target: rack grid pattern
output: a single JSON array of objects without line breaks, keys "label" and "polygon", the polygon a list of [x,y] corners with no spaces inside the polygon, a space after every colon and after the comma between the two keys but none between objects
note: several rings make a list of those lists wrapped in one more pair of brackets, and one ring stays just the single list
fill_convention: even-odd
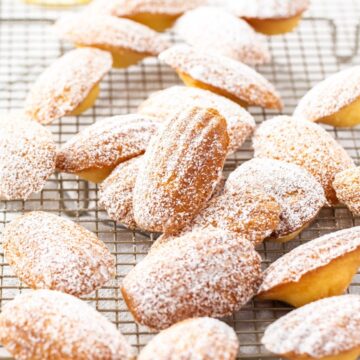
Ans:
[{"label": "rack grid pattern", "polygon": [[[115,280],[84,299],[116,324],[126,336],[133,346],[140,350],[153,335],[149,330],[135,323],[123,302],[118,285],[129,270],[145,256],[154,239],[152,234],[131,231],[109,220],[104,212],[98,209],[98,190],[96,186],[68,175],[56,174],[51,178],[46,187],[40,194],[33,195],[27,202],[19,201],[0,202],[0,234],[5,225],[18,215],[31,210],[49,211],[62,216],[67,216],[97,234],[107,245],[117,259],[117,276]],[[268,38],[268,45],[273,56],[273,62],[257,69],[277,87],[286,105],[283,114],[291,114],[299,98],[313,85],[325,77],[343,68],[360,62],[357,45],[360,31],[356,23],[349,22],[340,30],[334,21],[324,17],[307,17],[296,32],[283,36]],[[0,112],[20,110],[28,90],[38,75],[54,60],[71,48],[66,44],[60,43],[52,33],[51,24],[58,13],[54,11],[43,12],[15,3],[11,0],[0,0]],[[112,70],[101,84],[101,94],[95,106],[80,117],[66,117],[50,126],[59,145],[85,127],[104,117],[135,112],[137,107],[150,93],[180,83],[174,72],[154,59],[147,59],[140,64],[124,70]],[[288,312],[290,308],[278,302],[262,302],[252,301],[239,312],[224,320],[237,331],[240,342],[239,359],[267,359],[273,357],[259,344],[264,329],[277,318]],[[263,258],[264,267],[286,252],[302,243],[327,233],[344,228],[360,225],[360,219],[353,217],[345,207],[324,208],[314,223],[295,240],[287,244],[265,243],[258,249]],[[28,290],[14,275],[4,258],[0,240],[0,308],[19,293]],[[347,150],[356,162],[360,165],[360,128],[348,129],[326,128]],[[242,149],[228,159],[224,170],[226,175],[252,156],[251,142],[247,140]],[[256,108],[250,108],[258,123],[279,113]],[[353,293],[360,293],[360,273],[355,278],[349,291]],[[0,360],[9,358],[4,350],[0,348]],[[171,41],[179,41],[170,32]],[[356,8],[357,16],[360,10]]]}]

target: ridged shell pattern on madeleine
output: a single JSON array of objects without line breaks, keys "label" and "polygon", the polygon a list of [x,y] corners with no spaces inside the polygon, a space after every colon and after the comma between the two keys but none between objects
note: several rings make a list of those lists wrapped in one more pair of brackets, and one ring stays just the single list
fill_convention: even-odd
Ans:
[{"label": "ridged shell pattern on madeleine", "polygon": [[73,111],[84,101],[91,91],[109,71],[112,65],[112,59],[109,53],[101,50],[89,48],[83,48],[70,51],[52,63],[39,77],[31,88],[26,100],[25,107],[26,114],[31,118],[41,123],[46,124],[50,123],[57,119],[69,114]]},{"label": "ridged shell pattern on madeleine", "polygon": [[304,168],[316,178],[323,186],[327,199],[330,204],[334,204],[338,203],[335,192],[332,185],[336,174],[348,168],[355,167],[354,162],[341,145],[324,129],[315,123],[287,116],[280,116],[264,122],[257,129],[253,138],[253,144],[255,152],[255,157],[262,158],[270,158],[292,163]]},{"label": "ridged shell pattern on madeleine", "polygon": [[21,115],[4,113],[0,115],[0,200],[26,200],[32,194],[42,190],[48,178],[55,172],[56,146],[50,131],[41,125],[34,121],[28,120]]},{"label": "ridged shell pattern on madeleine", "polygon": [[265,108],[281,110],[283,106],[281,99],[273,85],[260,74],[248,66],[238,61],[219,55],[202,51],[190,46],[181,44],[175,45],[161,53],[158,58],[163,62],[176,70],[180,77],[186,76],[190,77],[192,82],[195,80],[196,84],[191,86],[204,88],[237,101],[248,106],[259,106]]},{"label": "ridged shell pattern on madeleine", "polygon": [[37,290],[18,295],[15,299],[4,306],[0,315],[0,342],[16,359],[27,360],[71,360],[97,360],[101,359],[116,360],[134,360],[134,356],[131,347],[117,328],[108,320],[85,302],[70,295],[55,291],[47,290]]},{"label": "ridged shell pattern on madeleine", "polygon": [[4,254],[7,260],[20,280],[33,289],[48,289],[61,291],[78,296],[87,294],[99,288],[109,280],[115,276],[115,260],[105,245],[93,233],[69,220],[50,213],[40,212],[31,212],[17,218],[6,226],[3,235],[3,242]]},{"label": "ridged shell pattern on madeleine", "polygon": [[238,310],[249,301],[256,291],[262,280],[260,255],[255,251],[253,245],[236,234],[223,231],[206,229],[192,232],[173,239],[152,252],[129,272],[123,281],[122,288],[123,297],[137,322],[157,330],[166,328],[181,320],[198,316],[221,317],[229,315]]},{"label": "ridged shell pattern on madeleine", "polygon": [[111,117],[98,121],[94,124],[89,126],[65,143],[58,153],[57,158],[56,166],[59,171],[71,173],[77,173],[84,170],[97,169],[114,167],[124,161],[144,153],[151,138],[157,132],[158,126],[156,122],[141,115],[131,114]]},{"label": "ridged shell pattern on madeleine", "polygon": [[[137,175],[141,170],[143,156],[138,157],[127,161],[117,166],[108,178],[103,181],[100,186],[99,199],[99,206],[108,212],[109,217],[113,220],[121,223],[132,229],[138,227],[134,218],[133,205],[133,192],[135,187]],[[224,179],[222,176],[218,181],[212,197],[216,196],[222,191],[224,184]]]},{"label": "ridged shell pattern on madeleine", "polygon": [[139,355],[138,360],[146,360],[193,359],[210,359],[235,360],[239,345],[236,333],[230,326],[216,319],[204,317],[202,318],[196,318],[182,321],[163,331],[152,339]]},{"label": "ridged shell pattern on madeleine", "polygon": [[143,166],[137,178],[134,191],[134,209],[135,221],[141,228],[151,231],[170,233],[179,231],[194,218],[199,211],[203,208],[215,189],[223,167],[227,153],[229,140],[226,125],[226,121],[215,109],[193,107],[178,113],[167,121],[151,141],[144,156]]},{"label": "ridged shell pattern on madeleine", "polygon": [[251,26],[245,21],[237,17],[224,9],[217,7],[206,6],[197,8],[186,13],[176,21],[175,30],[180,37],[187,43],[199,49],[228,57],[252,66],[266,63],[270,61],[271,57],[266,45],[264,38],[253,30]]},{"label": "ridged shell pattern on madeleine", "polygon": [[164,121],[186,107],[197,106],[213,108],[217,110],[226,120],[227,124],[227,129],[230,141],[229,146],[229,153],[235,152],[253,132],[255,128],[255,121],[249,112],[234,102],[224,97],[203,89],[180,86],[173,86],[171,87],[154,93],[138,107],[138,112],[159,121]]}]

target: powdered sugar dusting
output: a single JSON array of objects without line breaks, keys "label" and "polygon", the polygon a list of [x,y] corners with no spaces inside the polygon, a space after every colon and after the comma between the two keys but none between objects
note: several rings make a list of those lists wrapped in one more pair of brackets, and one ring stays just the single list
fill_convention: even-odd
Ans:
[{"label": "powdered sugar dusting", "polygon": [[61,218],[51,213],[37,212],[31,212],[16,219],[6,226],[3,236],[3,245],[5,257],[19,278],[30,287],[36,289],[49,289],[62,291],[78,296],[87,294],[99,288],[115,275],[115,260],[104,244],[91,232],[67,219]]},{"label": "powdered sugar dusting", "polygon": [[113,167],[126,160],[137,156],[143,154],[152,136],[156,133],[158,126],[155,122],[141,115],[134,114],[117,116],[101,120],[90,126],[69,140],[58,153],[57,158],[56,166],[59,171],[63,171],[71,173],[76,173],[83,170],[96,168]]},{"label": "powdered sugar dusting", "polygon": [[300,101],[294,112],[294,116],[307,120],[314,121],[320,120],[320,119],[334,114],[360,97],[360,66],[355,66],[339,72],[327,78],[312,88]]},{"label": "powdered sugar dusting", "polygon": [[140,353],[138,360],[166,360],[175,358],[180,359],[212,359],[235,360],[239,344],[235,331],[230,327],[224,323],[215,319],[205,317],[186,320],[179,323],[162,332],[149,342],[147,346]]},{"label": "powdered sugar dusting", "polygon": [[354,215],[360,215],[360,167],[348,169],[336,175],[335,180],[333,184],[337,196],[339,200],[349,208]]},{"label": "powdered sugar dusting", "polygon": [[214,227],[228,231],[234,232],[255,244],[261,243],[266,238],[270,236],[279,226],[281,210],[280,206],[274,198],[274,197],[264,192],[257,189],[240,189],[237,191],[227,191],[225,183],[225,190],[218,196],[213,198],[208,204],[204,210],[200,212],[191,225],[187,230]]},{"label": "powdered sugar dusting", "polygon": [[236,0],[214,0],[226,6],[235,13],[235,14],[240,17],[262,19],[278,19],[294,17],[304,12],[309,7],[309,0]]},{"label": "powdered sugar dusting", "polygon": [[246,162],[230,174],[225,186],[225,191],[233,192],[237,192],[241,189],[258,189],[267,194],[272,195],[281,207],[280,223],[278,227],[272,235],[275,237],[281,237],[292,233],[300,229],[315,217],[326,201],[323,188],[319,182],[310,174],[305,170],[296,165],[281,161],[263,158],[265,159],[253,159]]},{"label": "powdered sugar dusting", "polygon": [[264,274],[264,280],[262,285],[259,290],[259,293],[269,290],[279,285],[293,282],[297,282],[306,274],[314,270],[329,264],[332,261],[359,248],[360,244],[360,227],[354,227],[329,234],[308,242],[298,247],[281,257],[270,265],[266,270]]},{"label": "powdered sugar dusting", "polygon": [[130,0],[96,0],[88,7],[90,11],[102,12],[110,15],[122,17],[129,17],[140,14],[153,14],[174,15],[174,16],[182,14],[184,12],[206,3],[206,0]]},{"label": "powdered sugar dusting", "polygon": [[[99,206],[106,210],[109,216],[112,220],[117,221],[127,226],[132,229],[138,227],[134,218],[133,205],[133,192],[138,174],[141,170],[142,162],[142,156],[138,157],[127,161],[117,166],[108,178],[107,178],[100,184],[99,201]],[[218,180],[217,184],[213,193],[213,197],[218,196],[223,190],[225,179],[221,176]]]},{"label": "powdered sugar dusting", "polygon": [[169,46],[168,42],[160,35],[151,29],[141,24],[131,20],[122,18],[118,18],[108,15],[84,13],[82,14],[71,14],[59,19],[55,25],[56,30],[60,38],[66,40],[82,45],[99,47],[111,50],[117,50],[126,49],[147,55],[157,55]]},{"label": "powdered sugar dusting", "polygon": [[220,317],[229,315],[238,310],[254,295],[261,281],[260,257],[254,249],[251,243],[243,239],[238,235],[218,230],[198,230],[173,239],[152,252],[129,273],[123,281],[122,292],[129,308],[138,322],[151,328],[163,329],[177,322],[191,317],[202,316]]},{"label": "powdered sugar dusting", "polygon": [[118,165],[108,178],[100,185],[99,202],[99,206],[105,209],[112,220],[121,222],[131,228],[135,228],[136,224],[133,211],[133,192],[135,185],[137,176],[141,168],[142,162],[142,156],[141,156]]},{"label": "powdered sugar dusting", "polygon": [[273,85],[268,82],[264,77],[253,69],[242,63],[224,56],[214,54],[202,51],[186,45],[176,45],[161,53],[159,57],[161,61],[172,67],[178,72],[188,74],[191,78],[216,88],[250,105],[256,105],[273,109],[282,109],[282,102]]},{"label": "powdered sugar dusting", "polygon": [[39,290],[19,295],[4,307],[0,317],[0,340],[7,350],[20,360],[33,359],[41,359],[45,360],[56,359],[81,359],[96,360],[100,359],[119,360],[129,360],[134,359],[131,348],[116,327],[100,314],[84,302],[70,295],[55,291]]},{"label": "powdered sugar dusting", "polygon": [[8,114],[0,114],[0,199],[9,200],[26,200],[32,193],[41,191],[44,186],[47,179],[52,175],[55,170],[56,146],[50,131],[34,121],[27,120],[20,115]]},{"label": "powdered sugar dusting", "polygon": [[302,356],[306,355],[315,358],[319,358],[337,355],[360,346],[359,334],[360,328],[360,295],[343,295],[328,298],[313,302],[293,311],[277,320],[266,329],[262,342],[268,350],[279,355]]},{"label": "powdered sugar dusting", "polygon": [[231,153],[237,150],[252,133],[255,128],[255,120],[246,110],[234,102],[224,97],[203,89],[180,86],[174,86],[154,93],[140,105],[138,111],[143,115],[148,116],[156,120],[164,121],[171,117],[182,109],[188,108],[194,106],[198,106],[212,108],[216,109],[227,121],[227,128],[230,140],[229,151]]},{"label": "powdered sugar dusting", "polygon": [[255,157],[264,158],[270,158],[284,161],[294,163],[310,172],[323,186],[328,201],[331,205],[338,202],[332,184],[336,174],[346,169],[354,166],[354,162],[342,147],[337,143],[333,137],[317,124],[307,121],[286,116],[280,116],[264,122],[260,126],[256,131],[253,140],[253,144],[255,151]]},{"label": "powdered sugar dusting", "polygon": [[205,108],[191,107],[176,114],[165,123],[163,127],[151,141],[144,156],[143,166],[136,180],[134,192],[134,213],[136,222],[141,228],[152,231],[171,233],[177,232],[192,220],[203,207],[211,196],[216,186],[222,170],[227,153],[228,141],[225,119],[215,110]]},{"label": "powdered sugar dusting", "polygon": [[199,49],[206,51],[212,52],[238,60],[250,65],[256,65],[270,62],[271,56],[266,46],[263,36],[255,32],[251,26],[245,21],[220,8],[207,6],[209,7],[200,7],[186,13],[178,20],[175,27],[175,31],[189,44]]},{"label": "powdered sugar dusting", "polygon": [[[206,229],[221,229],[228,232],[232,232],[250,241],[255,245],[260,243],[266,238],[270,236],[279,227],[280,221],[281,210],[280,206],[271,194],[268,194],[259,188],[240,188],[227,191],[226,186],[213,197],[204,208],[189,225],[183,228],[181,235],[197,230]],[[162,234],[151,247],[151,251],[155,250],[165,243],[174,239],[174,235]]]},{"label": "powdered sugar dusting", "polygon": [[86,98],[95,85],[97,85],[106,73],[111,69],[112,63],[112,56],[107,52],[96,49],[86,48],[82,48],[70,51],[56,61],[42,73],[33,86],[26,100],[25,106],[25,110],[28,116],[41,123],[47,124],[63,116],[67,115],[77,108]]}]

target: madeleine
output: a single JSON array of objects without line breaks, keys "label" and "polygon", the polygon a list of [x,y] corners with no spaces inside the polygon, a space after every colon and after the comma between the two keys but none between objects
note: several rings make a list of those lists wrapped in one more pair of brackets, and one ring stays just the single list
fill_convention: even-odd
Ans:
[{"label": "madeleine", "polygon": [[70,295],[55,291],[45,290],[38,290],[19,295],[13,300],[4,306],[0,315],[0,342],[16,359],[31,360],[37,359],[45,360],[64,359],[81,360],[85,359],[90,360],[106,359],[111,360],[135,360],[131,347],[117,328],[103,316],[85,302]]},{"label": "madeleine", "polygon": [[244,305],[255,295],[262,278],[260,255],[256,252],[252,244],[238,235],[221,230],[200,229],[173,239],[151,252],[127,274],[123,281],[121,289],[125,302],[137,322],[157,330],[164,329],[178,322],[189,318],[205,316],[214,317],[221,317],[229,315],[238,310]]},{"label": "madeleine", "polygon": [[310,173],[296,165],[277,160],[262,158],[264,159],[253,159],[244,163],[231,173],[225,185],[224,191],[236,193],[242,189],[247,189],[254,192],[261,191],[273,197],[281,207],[280,222],[278,226],[269,238],[278,241],[283,242],[291,240],[299,234],[303,229],[307,227],[316,216],[326,202],[324,191],[321,185]]},{"label": "madeleine", "polygon": [[231,11],[238,16],[245,19],[256,31],[268,35],[275,35],[284,34],[292,31],[299,25],[304,12],[306,11],[309,6],[309,0],[253,0],[249,1],[245,0],[227,0],[227,3]]},{"label": "madeleine", "polygon": [[224,9],[208,6],[203,6],[187,12],[176,22],[175,31],[186,43],[202,50],[229,57],[233,59],[247,64],[253,66],[267,63],[271,60],[271,56],[268,50],[265,42],[261,35],[257,34],[247,22],[237,17]]},{"label": "madeleine", "polygon": [[341,296],[335,296],[317,301],[304,306],[291,312],[277,320],[267,328],[262,339],[263,345],[270,351],[278,356],[292,360],[311,360],[315,359],[322,360],[356,360],[360,354],[360,341],[358,336],[360,329],[360,295],[343,295]]},{"label": "madeleine", "polygon": [[218,111],[225,119],[227,123],[227,129],[230,141],[228,150],[230,154],[236,151],[242,146],[246,139],[251,136],[255,128],[255,121],[249,112],[234,102],[224,97],[203,89],[183,86],[174,86],[154,93],[139,106],[138,111],[139,113],[152,118],[156,121],[164,122],[178,112],[188,107],[197,106],[212,108]]},{"label": "madeleine", "polygon": [[57,155],[56,165],[57,171],[74,174],[86,180],[96,183],[102,182],[112,171],[119,164],[144,153],[151,138],[157,132],[158,126],[155,122],[143,116],[135,114],[129,114],[103,119],[88,127],[73,137],[63,145]]},{"label": "madeleine", "polygon": [[322,298],[342,294],[347,288],[360,265],[360,227],[354,227],[329,234],[308,242],[298,247],[281,257],[270,265],[265,271],[263,283],[259,290],[258,298],[265,300],[267,299],[283,301],[297,307]]},{"label": "madeleine", "polygon": [[30,90],[25,103],[25,113],[31,118],[43,124],[48,124],[64,116],[71,115],[79,115],[94,105],[100,91],[99,84],[101,80],[109,71],[112,65],[111,55],[107,52],[96,49],[85,48],[70,51],[58,59],[40,75]]},{"label": "madeleine", "polygon": [[138,360],[152,360],[156,358],[157,360],[182,359],[191,359],[195,358],[202,359],[208,359],[210,353],[212,359],[235,360],[239,346],[239,343],[235,332],[231,327],[220,321],[212,318],[205,317],[186,320],[178,323],[163,331],[152,339],[142,351],[139,355]]},{"label": "madeleine", "polygon": [[47,180],[55,171],[56,149],[56,145],[50,131],[38,123],[25,118],[20,114],[0,114],[0,200],[27,200],[32,193],[40,192],[44,187]]},{"label": "madeleine", "polygon": [[151,0],[94,0],[88,8],[89,11],[95,13],[102,13],[114,16],[127,18],[143,24],[157,31],[163,31],[172,26],[178,17],[185,12],[205,3],[205,0],[159,0],[155,1]]},{"label": "madeleine", "polygon": [[330,76],[310,89],[300,101],[294,112],[294,116],[300,118],[311,121],[324,123],[338,127],[353,127],[360,123],[360,66],[355,66],[339,72]]},{"label": "madeleine", "polygon": [[200,211],[211,197],[218,183],[227,154],[229,141],[225,119],[214,109],[194,107],[189,107],[188,109],[181,111],[168,120],[150,142],[143,159],[142,166],[136,180],[133,198],[135,222],[144,230],[173,234],[184,228]]},{"label": "madeleine", "polygon": [[253,138],[253,145],[255,152],[255,157],[276,159],[295,164],[305,169],[311,174],[320,182],[324,189],[326,197],[331,206],[338,203],[333,184],[336,174],[342,171],[355,166],[354,162],[341,145],[324,129],[320,126],[311,122],[287,116],[280,116],[264,122],[258,127]]},{"label": "madeleine", "polygon": [[185,45],[175,45],[160,54],[159,59],[174,69],[182,80],[188,86],[205,89],[226,97],[236,102],[245,107],[250,106],[259,106],[264,108],[281,110],[283,105],[279,95],[273,85],[260,74],[253,69],[238,61],[219,55],[199,50],[193,47]]},{"label": "madeleine", "polygon": [[46,289],[62,291],[77,296],[86,295],[99,288],[115,276],[115,260],[103,242],[99,240],[95,234],[69,220],[50,213],[34,211],[18,217],[6,226],[3,235],[3,242],[4,254],[7,260],[20,280],[33,289]]},{"label": "madeleine", "polygon": [[162,51],[170,46],[166,40],[156,32],[145,26],[132,20],[94,13],[81,13],[68,15],[58,20],[55,25],[55,29],[60,39],[72,42],[75,46],[82,47],[87,46],[105,50],[111,53],[113,60],[113,66],[116,68],[125,68],[138,63],[145,58],[151,56],[156,56]]}]

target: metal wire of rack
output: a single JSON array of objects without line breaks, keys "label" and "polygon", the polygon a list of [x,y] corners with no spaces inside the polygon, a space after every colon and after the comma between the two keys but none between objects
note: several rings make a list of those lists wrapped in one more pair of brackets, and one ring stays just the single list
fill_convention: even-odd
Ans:
[{"label": "metal wire of rack", "polygon": [[[153,240],[153,235],[130,231],[120,225],[108,220],[106,214],[98,208],[98,188],[72,176],[57,174],[51,178],[46,187],[40,194],[34,195],[27,201],[0,201],[0,233],[6,224],[18,215],[31,210],[42,210],[69,217],[97,234],[107,245],[116,258],[117,266],[116,279],[84,299],[118,326],[135,348],[141,349],[153,335],[148,329],[136,324],[123,302],[118,284],[127,272],[145,256]],[[298,30],[285,36],[268,38],[268,44],[274,59],[271,64],[259,67],[259,71],[273,83],[281,93],[286,106],[283,113],[290,115],[299,98],[313,85],[325,77],[351,64],[359,63],[358,47],[360,31],[359,25],[353,24],[340,32],[334,21],[327,18],[307,17],[302,23]],[[19,4],[10,12],[12,0],[0,0],[0,111],[12,111],[21,108],[26,94],[34,80],[51,62],[69,49],[67,45],[60,43],[52,33],[53,11],[34,15]],[[140,102],[153,92],[180,83],[171,69],[161,64],[155,59],[147,59],[140,64],[124,70],[113,70],[101,83],[101,94],[95,106],[79,117],[66,117],[50,127],[59,145],[85,127],[104,117],[134,112]],[[224,320],[236,329],[240,342],[239,359],[264,359],[273,357],[259,344],[263,331],[275,319],[288,312],[290,308],[278,302],[262,302],[252,301],[239,312]],[[314,223],[295,240],[287,244],[265,243],[258,249],[263,258],[264,267],[286,252],[302,243],[335,230],[360,225],[360,218],[354,218],[345,207],[324,208]],[[0,241],[0,308],[18,294],[27,290],[12,272],[4,257]],[[358,164],[360,164],[360,128],[348,129],[337,129],[326,127],[346,149]],[[242,149],[228,159],[224,170],[227,174],[252,156],[251,142],[247,140]],[[258,123],[278,113],[257,108],[250,108]],[[360,273],[355,278],[349,291],[353,293],[360,293]],[[0,359],[9,359],[9,355],[0,347]],[[176,41],[174,35],[170,34],[171,40]]]}]

